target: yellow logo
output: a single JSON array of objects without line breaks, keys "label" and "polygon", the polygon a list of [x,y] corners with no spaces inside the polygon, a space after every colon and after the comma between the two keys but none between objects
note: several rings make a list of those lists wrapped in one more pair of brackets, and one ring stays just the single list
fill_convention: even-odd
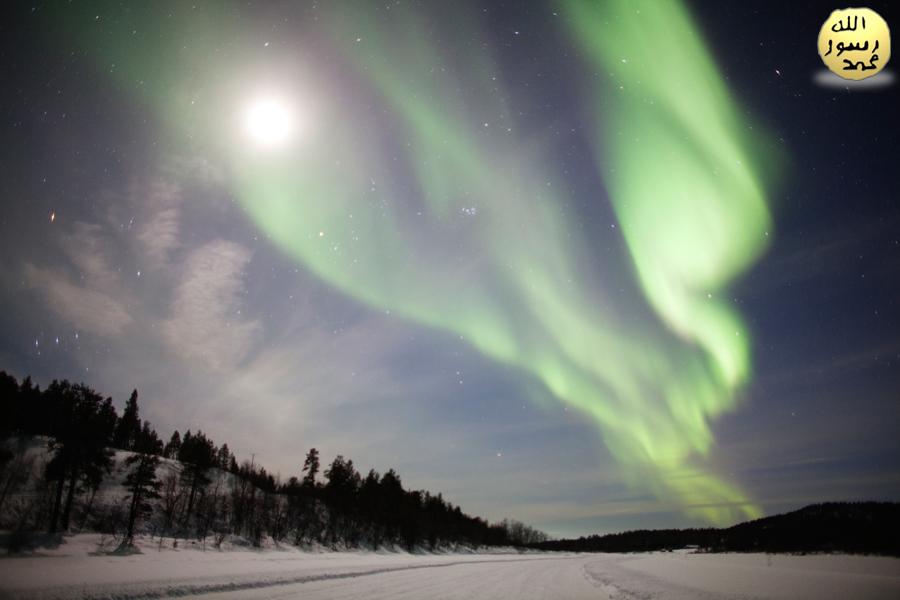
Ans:
[{"label": "yellow logo", "polygon": [[886,21],[876,12],[868,8],[847,8],[833,11],[823,24],[818,37],[818,53],[829,70],[843,78],[853,80],[861,80],[872,76],[880,72],[890,59],[890,33]]}]

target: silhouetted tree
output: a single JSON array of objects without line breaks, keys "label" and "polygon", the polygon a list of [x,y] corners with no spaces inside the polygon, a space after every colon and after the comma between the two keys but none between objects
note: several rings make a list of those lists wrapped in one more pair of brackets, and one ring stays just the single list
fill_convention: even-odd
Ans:
[{"label": "silhouetted tree", "polygon": [[112,444],[114,447],[126,450],[130,450],[134,449],[137,438],[141,431],[141,421],[139,417],[138,400],[138,393],[135,388],[126,404],[124,412],[117,422]]},{"label": "silhouetted tree", "polygon": [[156,432],[151,426],[149,421],[144,421],[143,424],[135,438],[134,447],[136,451],[140,447],[144,453],[160,456],[163,454],[164,447]]},{"label": "silhouetted tree", "polygon": [[338,455],[325,472],[327,482],[324,488],[325,497],[329,505],[343,511],[348,511],[355,499],[355,495],[360,483],[360,477],[353,464],[353,460],[345,460],[342,455]]},{"label": "silhouetted tree", "polygon": [[345,460],[343,456],[338,455],[325,472],[327,481],[323,489],[324,497],[329,509],[329,536],[334,543],[339,539],[345,539],[354,546],[358,535],[353,526],[354,512],[356,501],[356,496],[360,483],[360,476],[354,467],[352,460]]},{"label": "silhouetted tree", "polygon": [[26,484],[32,471],[35,457],[27,452],[28,444],[26,437],[19,437],[12,449],[8,449],[5,445],[0,448],[8,453],[8,457],[0,467],[0,515],[4,515],[3,508],[7,499],[16,494],[20,487]]},{"label": "silhouetted tree", "polygon": [[179,455],[182,443],[181,436],[177,430],[173,432],[173,433],[169,441],[165,446],[163,452],[164,457],[168,458],[177,459],[178,455]]},{"label": "silhouetted tree", "polygon": [[217,465],[221,470],[226,470],[230,467],[231,461],[231,454],[227,443],[223,443],[217,454]]},{"label": "silhouetted tree", "polygon": [[196,435],[192,435],[190,431],[186,431],[178,455],[178,459],[184,466],[182,479],[189,489],[185,516],[186,520],[192,513],[197,492],[203,490],[211,481],[206,472],[215,465],[215,445],[199,430]]},{"label": "silhouetted tree", "polygon": [[403,518],[403,508],[404,492],[400,477],[394,469],[389,469],[382,477],[380,483],[380,510],[384,522],[387,528],[387,535],[393,540],[397,539],[400,535]]},{"label": "silhouetted tree", "polygon": [[[16,379],[4,371],[0,371],[0,440],[5,439],[18,428],[19,422],[17,413],[20,405],[19,396],[19,385]],[[11,452],[4,456],[2,452],[7,450],[0,446],[0,465],[11,458]]]},{"label": "silhouetted tree", "polygon": [[[110,400],[103,401],[97,393],[82,384],[72,385],[66,381],[60,382],[54,381],[45,393],[51,397],[55,412],[52,416],[54,438],[48,445],[54,456],[46,466],[47,479],[56,482],[56,491],[49,526],[50,532],[55,532],[60,525],[63,530],[68,528],[72,504],[77,485],[82,479],[95,489],[111,466],[111,452],[107,449],[115,422],[115,412]],[[66,484],[68,491],[63,505],[63,491]]]},{"label": "silhouetted tree", "polygon": [[53,435],[54,412],[50,402],[51,398],[48,394],[42,393],[39,386],[33,384],[31,377],[27,376],[22,382],[19,391],[19,399],[21,410],[17,411],[19,424],[18,429],[20,433],[36,435]]},{"label": "silhouetted tree", "polygon": [[163,531],[168,532],[172,530],[177,515],[182,507],[184,496],[184,488],[181,484],[180,478],[177,472],[170,471],[163,477],[161,489],[161,506],[163,513]]},{"label": "silhouetted tree", "polygon": [[320,468],[319,451],[315,448],[311,448],[307,453],[302,470],[306,473],[303,478],[303,485],[312,488],[316,487],[316,477]]},{"label": "silhouetted tree", "polygon": [[124,484],[130,493],[130,504],[125,544],[133,544],[135,525],[142,518],[152,513],[153,507],[149,500],[161,498],[159,491],[162,483],[157,480],[156,470],[159,463],[159,457],[149,452],[138,452],[128,457],[125,461],[126,465],[132,467],[125,479]]},{"label": "silhouetted tree", "polygon": [[19,486],[25,483],[27,479],[27,474],[30,470],[32,461],[26,458],[25,453],[24,440],[20,439],[15,452],[2,442],[14,433],[20,431],[20,416],[21,404],[19,384],[14,376],[8,374],[4,371],[0,371],[0,515],[6,499],[17,490]]},{"label": "silhouetted tree", "polygon": [[250,461],[244,461],[233,473],[231,494],[232,498],[232,514],[233,528],[235,532],[240,532],[253,520],[255,489],[251,481],[253,466]]},{"label": "silhouetted tree", "polygon": [[370,543],[376,547],[382,544],[385,534],[385,526],[382,512],[383,508],[381,498],[380,475],[373,469],[372,468],[361,482],[358,493],[359,515],[368,523],[367,532]]}]

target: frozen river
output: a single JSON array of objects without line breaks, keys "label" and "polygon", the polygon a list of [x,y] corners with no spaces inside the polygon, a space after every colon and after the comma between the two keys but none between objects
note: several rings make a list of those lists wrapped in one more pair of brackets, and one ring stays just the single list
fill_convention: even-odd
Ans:
[{"label": "frozen river", "polygon": [[0,598],[118,598],[196,597],[211,600],[240,599],[390,599],[612,599],[616,600],[781,598],[794,600],[900,598],[900,559],[833,555],[798,556],[754,554],[693,554],[684,552],[639,554],[442,554],[414,555],[402,553],[306,553],[295,551],[206,551],[187,549],[157,551],[148,545],[141,554],[125,556],[95,555],[89,551],[92,540],[85,538],[39,556],[0,559]]}]

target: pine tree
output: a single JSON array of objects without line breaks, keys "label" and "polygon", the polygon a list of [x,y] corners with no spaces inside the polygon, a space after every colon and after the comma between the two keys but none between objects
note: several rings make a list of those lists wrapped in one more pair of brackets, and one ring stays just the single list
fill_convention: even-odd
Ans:
[{"label": "pine tree", "polygon": [[[53,534],[59,525],[64,531],[68,527],[75,491],[81,481],[85,481],[92,487],[98,486],[104,473],[108,472],[112,464],[111,452],[107,449],[115,422],[115,412],[110,400],[103,402],[98,394],[82,384],[72,385],[66,381],[60,382],[54,381],[44,394],[50,396],[50,404],[54,409],[54,414],[48,415],[54,439],[48,445],[54,456],[47,464],[45,472],[48,479],[56,482],[56,491],[51,514],[49,530]],[[63,504],[63,492],[67,485],[66,499]]]},{"label": "pine tree", "polygon": [[141,421],[139,417],[138,400],[138,393],[135,388],[126,404],[125,409],[116,426],[113,442],[114,447],[126,450],[133,450],[136,440],[141,431]]},{"label": "pine tree", "polygon": [[357,500],[357,493],[362,479],[354,466],[352,460],[345,460],[343,456],[338,455],[325,472],[327,482],[323,490],[325,499],[328,504],[330,511],[329,525],[330,535],[333,541],[343,538],[352,544],[357,540],[346,538],[354,536],[354,532],[352,523]]},{"label": "pine tree", "polygon": [[[0,371],[0,439],[4,439],[11,433],[17,429],[19,425],[17,411],[20,403],[19,396],[19,385],[15,378],[4,371]],[[0,455],[4,456],[7,451],[6,447],[0,447]]]},{"label": "pine tree", "polygon": [[216,465],[215,445],[199,430],[196,435],[192,435],[190,431],[186,431],[178,456],[179,461],[183,463],[184,469],[181,480],[189,487],[189,495],[185,515],[185,520],[190,516],[194,507],[194,502],[198,491],[202,491],[211,481],[207,474],[208,470]]},{"label": "pine tree", "polygon": [[118,417],[111,397],[108,397],[100,404],[97,412],[95,429],[97,435],[101,437],[105,446],[110,446],[112,443],[115,429],[118,421]]},{"label": "pine tree", "polygon": [[152,504],[148,501],[162,497],[159,492],[162,483],[157,480],[156,471],[159,461],[159,457],[153,454],[145,452],[139,452],[127,457],[125,464],[132,467],[123,483],[130,493],[130,505],[127,529],[124,545],[132,545],[135,527],[140,519],[152,513]]},{"label": "pine tree", "polygon": [[163,457],[174,459],[179,455],[182,443],[181,436],[177,430],[173,432],[173,433],[169,441],[165,446],[163,452]]},{"label": "pine tree", "polygon": [[184,462],[185,447],[191,448],[193,443],[193,436],[190,430],[187,429],[182,437],[181,443],[177,452],[175,458],[181,462]]},{"label": "pine tree", "polygon": [[142,452],[159,456],[163,454],[164,447],[162,442],[159,438],[157,432],[153,429],[148,421],[144,421],[139,433],[135,438],[134,447],[136,452],[140,447]]},{"label": "pine tree", "polygon": [[371,468],[367,475],[363,480],[359,488],[358,499],[359,512],[369,524],[369,540],[373,546],[378,546],[383,542],[384,526],[380,503],[380,474]]},{"label": "pine tree", "polygon": [[307,453],[302,470],[306,473],[303,478],[303,484],[305,487],[314,488],[316,485],[316,476],[318,473],[320,468],[319,451],[315,448],[311,448]]},{"label": "pine tree", "polygon": [[387,529],[389,538],[396,538],[400,533],[404,515],[403,512],[404,496],[405,494],[399,474],[393,469],[389,469],[382,477],[380,483],[380,506]]},{"label": "pine tree", "polygon": [[46,392],[42,393],[39,386],[34,385],[30,376],[26,376],[20,386],[19,394],[22,410],[19,419],[21,433],[36,435],[52,435],[54,412],[50,404],[52,399]]},{"label": "pine tree", "polygon": [[217,456],[217,463],[219,468],[226,470],[230,467],[231,463],[231,454],[229,449],[227,443],[224,443],[218,451]]}]

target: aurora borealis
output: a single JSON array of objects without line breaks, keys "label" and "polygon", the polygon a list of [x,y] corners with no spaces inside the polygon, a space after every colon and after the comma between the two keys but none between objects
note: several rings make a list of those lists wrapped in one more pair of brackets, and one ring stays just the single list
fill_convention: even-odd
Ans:
[{"label": "aurora borealis", "polygon": [[[654,19],[633,24],[628,6],[609,7],[610,14],[584,12],[587,4],[574,2],[572,20],[580,37],[609,44],[588,56],[598,62],[641,39],[658,40],[662,46],[639,45],[644,50],[621,68],[596,102],[619,95],[615,84],[638,87],[638,100],[609,99],[630,106],[652,103],[649,110],[617,108],[600,118],[635,137],[604,135],[617,176],[609,180],[614,205],[645,296],[661,320],[622,328],[624,310],[596,310],[590,302],[593,290],[574,253],[584,242],[564,234],[573,227],[554,210],[568,201],[553,183],[556,168],[521,151],[530,145],[515,134],[485,141],[484,129],[491,127],[454,108],[472,104],[518,131],[519,125],[491,95],[485,81],[474,85],[475,99],[458,98],[452,86],[471,71],[484,80],[498,69],[452,45],[449,52],[469,70],[435,80],[433,65],[442,63],[432,44],[416,39],[424,27],[402,11],[381,28],[371,25],[359,35],[368,42],[366,51],[349,57],[364,81],[378,94],[386,116],[411,140],[395,164],[384,164],[374,140],[354,134],[377,127],[347,110],[320,117],[339,126],[329,129],[327,142],[302,141],[296,156],[238,155],[235,168],[242,206],[276,245],[327,281],[364,303],[461,336],[490,358],[521,368],[559,400],[591,416],[607,445],[636,484],[649,481],[657,493],[718,524],[760,513],[739,491],[692,463],[711,446],[709,418],[732,406],[736,389],[749,375],[748,352],[739,318],[713,295],[760,252],[768,223],[762,188],[740,141],[729,98],[686,16],[674,5]],[[342,30],[361,31],[348,23],[378,23],[368,15],[336,15],[335,38]],[[460,227],[447,217],[466,209],[461,198],[473,201],[478,222]],[[669,53],[672,64],[654,65],[664,46],[684,48],[685,56]],[[397,191],[397,171],[409,172],[412,191]],[[412,196],[416,210],[394,204],[397,196]],[[367,195],[368,179],[380,182],[381,189]],[[704,106],[702,120],[684,106]],[[612,16],[618,22],[612,29],[601,24]],[[321,148],[313,154],[303,146],[309,142]],[[426,253],[416,242],[428,239]]]},{"label": "aurora borealis", "polygon": [[[252,9],[228,4],[116,7],[43,9],[23,18],[51,42],[49,80],[81,89],[65,65],[76,64],[109,111],[83,116],[71,138],[83,139],[92,122],[107,123],[84,153],[106,158],[59,160],[61,187],[45,195],[37,183],[8,185],[23,200],[3,222],[4,231],[46,228],[48,210],[54,210],[50,243],[36,250],[20,239],[4,275],[6,313],[28,312],[29,318],[4,320],[6,338],[28,343],[4,345],[5,368],[52,377],[54,367],[115,389],[137,385],[157,423],[176,409],[209,421],[252,425],[239,451],[263,453],[288,472],[301,448],[316,444],[398,462],[402,472],[498,517],[509,513],[554,531],[664,521],[617,515],[671,515],[679,523],[724,525],[763,514],[804,494],[772,491],[759,476],[764,459],[737,450],[716,423],[745,443],[779,429],[772,421],[785,401],[808,393],[772,381],[788,334],[780,319],[786,304],[773,293],[743,307],[790,265],[804,230],[778,200],[796,194],[790,172],[809,157],[794,118],[766,108],[755,85],[759,72],[735,76],[742,63],[709,24],[730,28],[727,11],[679,3],[570,0],[551,7],[357,2]],[[896,337],[883,326],[853,347],[883,349],[896,362]],[[891,424],[887,380],[877,378],[870,413]],[[796,349],[787,362],[801,374],[816,352]],[[896,493],[897,480],[875,475],[866,490]],[[890,464],[898,446],[884,438],[877,455]],[[836,334],[815,346],[837,348],[852,335]],[[133,384],[125,374],[150,360],[161,372],[143,366]],[[517,509],[503,485],[528,496]],[[826,233],[841,215],[816,218]],[[866,219],[893,222],[877,206]],[[816,398],[842,387],[820,382]],[[886,231],[878,229],[860,244],[875,244]],[[604,512],[604,492],[613,494],[615,508]],[[813,435],[811,455],[828,446]],[[834,489],[853,489],[844,474]]]}]

